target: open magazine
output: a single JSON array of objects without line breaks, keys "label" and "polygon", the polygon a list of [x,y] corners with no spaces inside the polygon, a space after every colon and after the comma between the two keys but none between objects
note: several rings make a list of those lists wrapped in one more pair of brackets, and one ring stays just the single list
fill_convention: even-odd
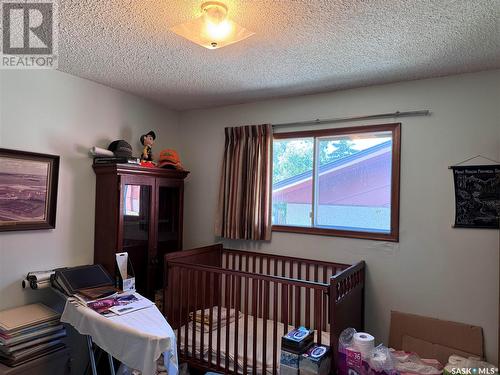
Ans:
[{"label": "open magazine", "polygon": [[152,306],[154,303],[137,293],[122,293],[85,303],[87,306],[102,315],[108,316],[109,315],[121,315],[142,309]]}]

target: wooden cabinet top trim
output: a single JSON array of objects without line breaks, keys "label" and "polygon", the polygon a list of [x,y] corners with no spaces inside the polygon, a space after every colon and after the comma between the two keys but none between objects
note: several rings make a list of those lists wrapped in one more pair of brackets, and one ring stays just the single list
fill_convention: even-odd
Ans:
[{"label": "wooden cabinet top trim", "polygon": [[130,164],[113,164],[97,165],[93,164],[93,169],[96,174],[134,174],[146,176],[150,176],[166,178],[183,179],[191,172],[182,170],[168,169],[153,167],[155,168],[143,167],[138,165]]}]

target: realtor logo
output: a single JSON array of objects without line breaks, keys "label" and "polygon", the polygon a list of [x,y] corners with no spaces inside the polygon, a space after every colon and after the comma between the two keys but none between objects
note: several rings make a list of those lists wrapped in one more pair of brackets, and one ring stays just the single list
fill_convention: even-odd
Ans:
[{"label": "realtor logo", "polygon": [[55,1],[47,0],[29,0],[21,2],[2,1],[1,5],[2,36],[1,67],[5,69],[42,68],[57,68],[57,7]]}]

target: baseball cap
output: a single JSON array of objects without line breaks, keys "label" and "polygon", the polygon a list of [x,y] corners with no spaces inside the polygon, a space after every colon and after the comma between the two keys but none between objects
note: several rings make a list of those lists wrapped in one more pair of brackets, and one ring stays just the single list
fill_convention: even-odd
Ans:
[{"label": "baseball cap", "polygon": [[112,142],[111,142],[109,146],[108,145],[108,150],[112,151],[117,157],[132,157],[132,148],[130,144],[124,140],[116,140]]},{"label": "baseball cap", "polygon": [[167,168],[173,168],[181,170],[183,170],[183,168],[178,154],[175,150],[171,149],[165,149],[160,152],[160,154],[158,163],[158,167]]}]

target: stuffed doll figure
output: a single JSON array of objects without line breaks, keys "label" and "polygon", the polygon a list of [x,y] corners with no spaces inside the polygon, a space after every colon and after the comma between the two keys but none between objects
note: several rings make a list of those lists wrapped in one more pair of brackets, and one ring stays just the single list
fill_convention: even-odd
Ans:
[{"label": "stuffed doll figure", "polygon": [[150,131],[146,134],[141,135],[140,140],[142,145],[144,146],[143,151],[141,155],[141,162],[152,162],[153,160],[152,147],[155,141],[156,137],[154,131]]}]

